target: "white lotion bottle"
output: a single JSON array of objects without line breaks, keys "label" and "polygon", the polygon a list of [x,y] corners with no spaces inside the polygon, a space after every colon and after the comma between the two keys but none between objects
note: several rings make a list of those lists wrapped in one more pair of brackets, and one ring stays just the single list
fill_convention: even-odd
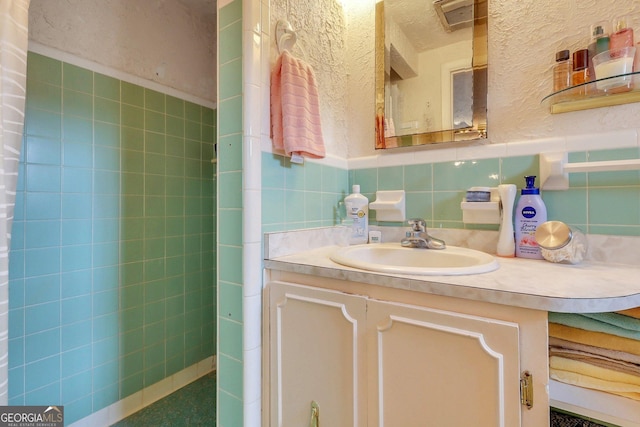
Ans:
[{"label": "white lotion bottle", "polygon": [[364,195],[360,194],[360,185],[352,185],[352,193],[344,199],[347,217],[348,217],[352,220],[351,231],[350,244],[365,244],[368,240],[368,216],[369,218],[368,199]]},{"label": "white lotion bottle", "polygon": [[513,211],[515,198],[517,190],[516,186],[513,184],[503,184],[498,186],[498,191],[501,202],[501,219],[496,254],[502,257],[515,257],[515,246],[513,220]]},{"label": "white lotion bottle", "polygon": [[535,239],[535,233],[538,226],[547,221],[547,214],[546,207],[541,197],[539,188],[535,187],[535,176],[525,176],[526,184],[526,188],[521,189],[521,196],[516,207],[515,234],[516,257],[536,259],[543,259],[540,248]]}]

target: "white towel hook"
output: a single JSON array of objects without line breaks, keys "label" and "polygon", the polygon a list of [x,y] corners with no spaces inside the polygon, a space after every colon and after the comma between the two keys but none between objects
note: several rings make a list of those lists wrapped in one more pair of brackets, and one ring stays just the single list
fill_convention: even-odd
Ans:
[{"label": "white towel hook", "polygon": [[297,35],[288,21],[283,20],[279,20],[276,25],[276,41],[278,50],[281,54],[285,50],[291,51],[297,40]]}]

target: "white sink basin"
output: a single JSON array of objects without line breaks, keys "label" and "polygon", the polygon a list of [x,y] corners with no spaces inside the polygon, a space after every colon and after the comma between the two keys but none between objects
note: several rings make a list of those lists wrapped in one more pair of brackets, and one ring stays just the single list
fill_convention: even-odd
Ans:
[{"label": "white sink basin", "polygon": [[332,261],[347,266],[371,271],[401,274],[424,275],[461,275],[485,273],[499,269],[499,264],[493,256],[483,252],[467,248],[448,246],[443,250],[429,249],[406,248],[397,243],[386,243],[382,244],[366,244],[350,246],[341,248],[330,256]]}]

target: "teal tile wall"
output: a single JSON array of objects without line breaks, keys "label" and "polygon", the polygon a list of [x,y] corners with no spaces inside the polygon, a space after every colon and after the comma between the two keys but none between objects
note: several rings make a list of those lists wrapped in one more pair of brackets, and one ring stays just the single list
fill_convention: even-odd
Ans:
[{"label": "teal tile wall", "polygon": [[[497,229],[497,225],[463,224],[460,203],[467,188],[474,186],[496,186],[503,183],[515,184],[519,188],[524,187],[524,175],[539,175],[539,155],[449,162],[415,165],[349,170],[349,184],[360,184],[362,193],[372,201],[376,191],[402,189],[406,191],[407,218],[416,217],[425,218],[429,227],[489,229]],[[569,175],[570,188],[565,191],[541,191],[547,208],[548,218],[572,224],[591,234],[640,236],[640,172],[636,171],[573,173]],[[639,148],[628,148],[569,153],[569,162],[576,162],[638,158],[640,154]],[[371,223],[375,224],[375,211],[371,211]],[[379,225],[403,225],[384,222]]]},{"label": "teal tile wall", "polygon": [[[262,223],[264,232],[269,232],[336,225],[338,221],[336,209],[338,204],[350,191],[351,185],[359,183],[363,194],[373,201],[377,190],[405,189],[407,218],[416,217],[424,218],[430,227],[480,229],[496,230],[498,225],[463,224],[460,203],[468,187],[476,186],[496,186],[502,183],[513,183],[519,188],[523,187],[525,175],[539,175],[539,155],[386,167],[344,170],[315,163],[300,165],[290,163],[289,159],[263,152],[262,171]],[[572,224],[591,234],[640,236],[640,171],[619,171],[619,172],[573,173],[569,175],[570,188],[565,191],[542,191],[549,218]],[[628,159],[640,157],[639,148],[627,148],[569,153],[569,162],[575,162]],[[396,223],[382,222],[380,226],[404,226],[401,222]],[[376,212],[371,210],[371,224],[377,224],[375,218]]]},{"label": "teal tile wall", "polygon": [[338,202],[348,195],[348,171],[344,169],[323,165],[319,163],[306,162],[302,165],[293,163],[287,158],[269,153],[263,152],[262,159],[262,226],[264,232],[284,231],[293,229],[310,228],[335,225],[339,223],[337,208]]},{"label": "teal tile wall", "polygon": [[243,288],[243,272],[242,167],[243,148],[242,47],[242,0],[235,0],[218,10],[218,124],[218,160],[218,231],[218,292],[217,296],[218,328],[218,346],[217,425],[221,427],[243,426],[243,314],[242,310]]},{"label": "teal tile wall", "polygon": [[29,53],[25,136],[20,166],[10,258],[9,404],[17,405],[65,405],[66,422],[78,420],[216,353],[215,330],[215,297],[216,293],[215,242],[216,193],[215,170],[210,160],[214,157],[216,120],[214,110],[40,55]]}]

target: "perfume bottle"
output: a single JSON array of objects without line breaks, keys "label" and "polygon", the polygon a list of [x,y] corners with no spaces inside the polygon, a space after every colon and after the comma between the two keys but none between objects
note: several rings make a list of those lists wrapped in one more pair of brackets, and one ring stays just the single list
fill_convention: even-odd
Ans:
[{"label": "perfume bottle", "polygon": [[[581,49],[573,52],[573,61],[572,84],[574,86],[581,85],[586,82],[590,81],[589,72],[589,54],[588,49]],[[582,85],[574,91],[574,95],[585,95],[587,92],[587,85]]]},{"label": "perfume bottle", "polygon": [[592,49],[591,46],[593,43],[593,56],[603,52],[609,50],[610,42],[609,27],[607,21],[603,21],[592,25],[591,28],[591,41],[589,46],[590,54]]},{"label": "perfume bottle", "polygon": [[624,16],[616,19],[613,23],[613,29],[612,33],[610,37],[610,50],[619,49],[625,47],[634,47],[634,37],[633,30],[630,25],[630,21],[628,17]]},{"label": "perfume bottle", "polygon": [[590,30],[590,34],[591,38],[588,46],[589,56],[589,71],[591,80],[595,80],[595,71],[592,59],[595,55],[609,50],[610,41],[608,24],[605,20],[591,25]]},{"label": "perfume bottle", "polygon": [[571,86],[572,82],[572,63],[569,50],[561,50],[556,53],[556,62],[553,68],[553,89],[555,93]]}]

